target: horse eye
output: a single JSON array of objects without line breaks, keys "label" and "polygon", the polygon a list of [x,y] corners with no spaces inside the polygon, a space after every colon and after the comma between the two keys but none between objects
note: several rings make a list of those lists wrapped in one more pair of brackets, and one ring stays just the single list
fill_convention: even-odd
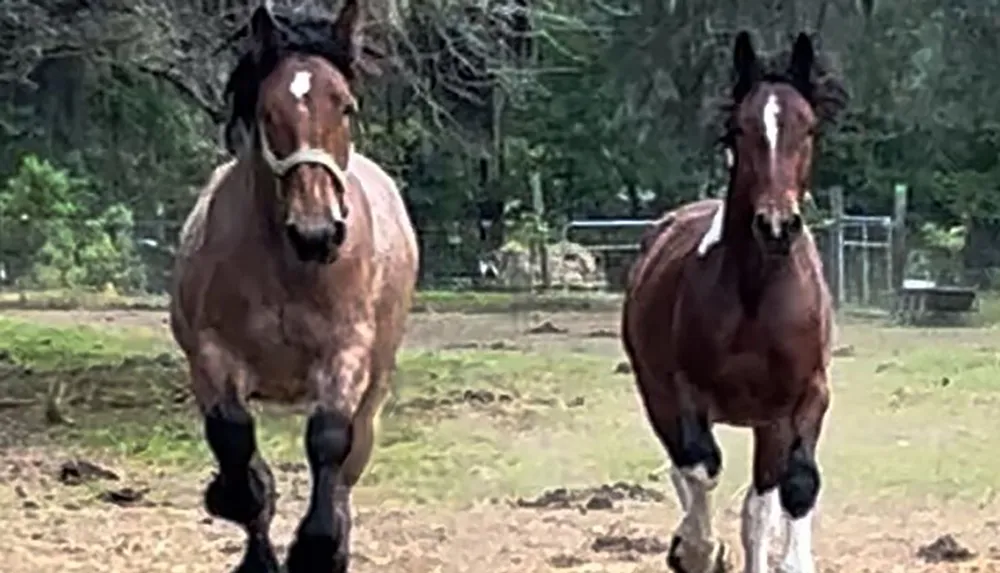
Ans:
[{"label": "horse eye", "polygon": [[344,116],[349,117],[353,116],[357,113],[358,109],[356,103],[349,103],[344,106],[343,112],[342,112]]}]

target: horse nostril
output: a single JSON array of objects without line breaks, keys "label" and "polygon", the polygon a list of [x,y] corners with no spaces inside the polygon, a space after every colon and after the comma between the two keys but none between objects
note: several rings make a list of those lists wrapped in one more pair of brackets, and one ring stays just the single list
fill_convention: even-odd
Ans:
[{"label": "horse nostril", "polygon": [[761,213],[757,213],[753,219],[753,223],[755,230],[763,236],[769,236],[771,231],[770,227],[770,223],[766,216]]},{"label": "horse nostril", "polygon": [[335,246],[341,246],[346,238],[346,222],[341,220],[334,221],[332,226],[331,241]]},{"label": "horse nostril", "polygon": [[801,215],[795,212],[786,224],[786,233],[791,236],[797,235],[803,230],[804,222]]}]

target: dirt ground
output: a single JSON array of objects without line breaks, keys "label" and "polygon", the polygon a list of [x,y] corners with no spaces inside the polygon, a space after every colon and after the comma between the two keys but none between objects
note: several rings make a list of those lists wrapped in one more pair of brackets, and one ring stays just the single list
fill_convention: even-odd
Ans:
[{"label": "dirt ground", "polygon": [[[355,497],[354,560],[356,572],[445,573],[587,571],[642,573],[666,571],[664,554],[679,513],[670,488],[662,483],[657,490],[621,500],[605,492],[584,492],[563,507],[521,507],[509,500],[487,500],[462,508],[383,503],[360,490]],[[240,557],[243,539],[237,528],[207,518],[201,507],[201,490],[210,470],[180,481],[175,475],[149,473],[108,460],[92,460],[121,474],[119,483],[147,493],[137,502],[95,499],[95,484],[65,485],[57,477],[67,454],[35,447],[0,451],[0,570],[16,573],[96,572],[201,573],[229,571]],[[977,503],[916,498],[904,503],[858,499],[821,502],[813,537],[820,572],[1000,572],[1000,515],[992,500]],[[503,340],[527,349],[543,351],[548,347],[620,356],[617,341],[607,335],[617,330],[617,315],[564,313],[553,317],[527,313],[501,317],[422,314],[414,316],[408,337],[410,347],[443,348]],[[307,502],[308,473],[300,466],[276,468],[281,495],[273,536],[283,551]],[[21,312],[4,314],[52,323],[101,322],[116,326],[166,329],[161,312]],[[969,560],[931,564],[917,557],[918,548],[948,533],[976,554]],[[740,498],[717,498],[716,523],[724,539],[738,549]],[[572,338],[525,336],[525,329],[547,319],[560,327],[591,334]]]}]

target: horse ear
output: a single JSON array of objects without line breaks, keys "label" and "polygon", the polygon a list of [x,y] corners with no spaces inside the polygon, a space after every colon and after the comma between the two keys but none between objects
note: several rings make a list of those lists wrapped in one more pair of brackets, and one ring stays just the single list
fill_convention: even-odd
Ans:
[{"label": "horse ear", "polygon": [[734,90],[734,95],[738,101],[748,93],[753,84],[760,78],[760,66],[748,32],[744,30],[736,36],[733,54],[733,64],[736,77],[736,86]]},{"label": "horse ear", "polygon": [[808,35],[804,32],[800,32],[796,39],[794,44],[788,69],[788,73],[790,77],[795,85],[804,87],[810,85],[811,74],[813,66],[815,62],[815,52],[812,41]]},{"label": "horse ear", "polygon": [[276,25],[270,9],[269,2],[264,1],[252,12],[250,24],[251,38],[253,43],[254,49],[258,56],[266,50],[274,46],[275,40],[275,31]]},{"label": "horse ear", "polygon": [[343,5],[334,24],[334,38],[347,52],[352,58],[356,56],[358,47],[358,33],[361,23],[361,10],[358,0],[344,0]]}]

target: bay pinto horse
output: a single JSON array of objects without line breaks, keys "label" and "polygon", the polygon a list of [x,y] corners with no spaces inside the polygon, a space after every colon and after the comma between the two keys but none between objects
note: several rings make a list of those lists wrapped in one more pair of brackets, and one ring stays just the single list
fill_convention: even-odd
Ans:
[{"label": "bay pinto horse", "polygon": [[671,475],[684,515],[673,537],[667,560],[672,571],[691,573],[720,572],[732,567],[725,546],[713,534],[711,500],[722,469],[721,451],[711,429],[717,423],[752,428],[754,439],[752,482],[745,497],[741,524],[746,573],[767,572],[771,527],[783,521],[787,538],[780,569],[787,573],[814,573],[810,522],[821,485],[815,450],[830,399],[828,372],[834,316],[817,249],[798,207],[808,187],[816,129],[846,106],[847,95],[837,81],[823,71],[808,35],[798,35],[786,66],[772,72],[756,54],[746,31],[737,35],[733,55],[736,78],[725,113],[729,183],[725,201],[711,199],[688,204],[668,213],[643,239],[643,250],[631,271],[623,312],[623,341],[648,418],[671,459]]},{"label": "bay pinto horse", "polygon": [[306,423],[304,444],[313,483],[309,507],[298,528],[285,563],[288,573],[341,573],[347,571],[351,522],[350,491],[360,478],[372,451],[378,414],[386,396],[415,286],[419,260],[415,233],[396,184],[375,162],[353,151],[350,124],[357,107],[352,89],[360,12],[357,0],[346,0],[336,19],[278,20],[265,5],[257,8],[250,19],[250,46],[228,82],[233,125],[243,126],[245,146],[234,160],[217,167],[184,225],[169,310],[174,338],[187,356],[194,394],[204,420],[205,437],[219,467],[204,496],[208,513],[242,526],[248,538],[239,573],[276,573],[282,570],[268,534],[277,501],[272,473],[258,450],[248,399],[314,404]]}]

